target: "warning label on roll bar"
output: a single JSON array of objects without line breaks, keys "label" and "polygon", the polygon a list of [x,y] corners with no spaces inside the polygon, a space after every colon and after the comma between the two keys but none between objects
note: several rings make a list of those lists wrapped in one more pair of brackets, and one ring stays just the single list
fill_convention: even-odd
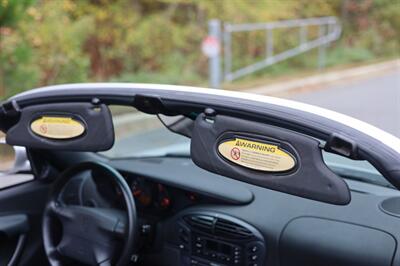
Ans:
[{"label": "warning label on roll bar", "polygon": [[291,170],[295,167],[296,163],[293,155],[281,149],[276,145],[240,138],[236,138],[221,142],[218,146],[219,153],[226,159],[238,165],[255,170],[269,172],[279,172]]},{"label": "warning label on roll bar", "polygon": [[45,138],[61,140],[66,139],[71,139],[80,136],[85,132],[85,128],[82,123],[76,120],[71,117],[61,117],[59,116],[55,117],[47,116],[43,116],[36,120],[31,123],[31,130],[36,134]]}]

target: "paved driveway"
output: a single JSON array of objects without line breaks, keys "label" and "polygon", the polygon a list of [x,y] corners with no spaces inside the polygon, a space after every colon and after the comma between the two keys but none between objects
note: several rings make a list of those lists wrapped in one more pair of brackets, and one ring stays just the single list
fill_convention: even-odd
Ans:
[{"label": "paved driveway", "polygon": [[344,84],[332,85],[324,89],[295,94],[288,97],[291,99],[315,105],[326,108],[346,114],[369,123],[390,133],[400,138],[400,71],[395,71],[376,77],[367,78],[362,80],[348,82]]}]

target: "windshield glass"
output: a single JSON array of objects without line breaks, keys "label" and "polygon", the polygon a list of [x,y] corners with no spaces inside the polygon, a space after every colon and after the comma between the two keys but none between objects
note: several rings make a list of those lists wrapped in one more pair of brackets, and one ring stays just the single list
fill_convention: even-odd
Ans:
[{"label": "windshield glass", "polygon": [[111,106],[110,110],[112,111],[114,127],[116,138],[115,143],[112,149],[102,153],[105,156],[114,158],[129,157],[133,157],[166,156],[171,154],[175,155],[188,156],[190,155],[190,139],[181,135],[169,131],[160,121],[155,115],[149,115],[144,113],[138,112],[133,108],[129,107]]},{"label": "windshield glass", "polygon": [[[172,132],[167,129],[155,115],[150,115],[138,112],[134,108],[128,107],[112,106],[110,109],[112,113],[116,137],[115,143],[112,149],[101,154],[111,158],[126,158],[149,157],[190,157],[190,139],[186,137]],[[366,161],[357,161],[334,154],[323,151],[323,158],[328,167],[337,174],[345,178],[385,186],[391,186],[387,181],[371,164]]]}]

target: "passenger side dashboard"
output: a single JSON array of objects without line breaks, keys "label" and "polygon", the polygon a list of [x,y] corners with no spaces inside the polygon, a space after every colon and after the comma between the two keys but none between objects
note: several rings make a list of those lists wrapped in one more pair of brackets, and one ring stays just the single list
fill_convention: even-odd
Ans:
[{"label": "passenger side dashboard", "polygon": [[[241,246],[245,252],[239,265],[252,265],[247,252],[247,245],[235,240],[222,239],[212,231],[191,224],[193,219],[199,221],[198,216],[211,220],[216,220],[220,217],[227,221],[242,225],[246,228],[252,228],[251,232],[255,232],[255,242],[260,243],[261,254],[257,255],[260,260],[254,261],[255,265],[305,266],[350,265],[359,266],[380,265],[384,266],[399,265],[400,261],[397,245],[400,235],[400,218],[386,213],[380,209],[381,202],[388,198],[400,196],[399,192],[395,190],[354,181],[348,182],[352,198],[351,203],[343,207],[297,197],[248,184],[213,174],[203,170],[194,165],[189,158],[163,158],[149,168],[149,162],[138,160],[118,160],[111,163],[115,168],[126,173],[145,176],[154,181],[162,182],[168,186],[195,192],[202,196],[219,202],[205,202],[190,205],[165,217],[158,225],[157,237],[158,249],[152,251],[161,259],[154,265],[234,265],[222,260],[230,256],[237,246]],[[202,245],[198,252],[196,244]],[[150,261],[154,261],[154,256],[150,256]],[[214,246],[215,256],[211,255]],[[198,243],[192,241],[198,239]]]}]

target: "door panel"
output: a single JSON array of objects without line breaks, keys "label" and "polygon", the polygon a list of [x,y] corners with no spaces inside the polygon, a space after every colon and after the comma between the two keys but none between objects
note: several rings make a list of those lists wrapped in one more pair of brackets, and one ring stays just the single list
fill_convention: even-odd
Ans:
[{"label": "door panel", "polygon": [[20,257],[24,246],[26,241],[26,235],[29,229],[29,224],[27,215],[23,214],[17,214],[13,215],[1,216],[0,219],[0,265],[17,265],[18,260]]},{"label": "door panel", "polygon": [[48,265],[42,246],[41,227],[41,220],[48,193],[49,185],[38,180],[35,180],[30,182],[7,188],[0,191],[0,265]]}]

